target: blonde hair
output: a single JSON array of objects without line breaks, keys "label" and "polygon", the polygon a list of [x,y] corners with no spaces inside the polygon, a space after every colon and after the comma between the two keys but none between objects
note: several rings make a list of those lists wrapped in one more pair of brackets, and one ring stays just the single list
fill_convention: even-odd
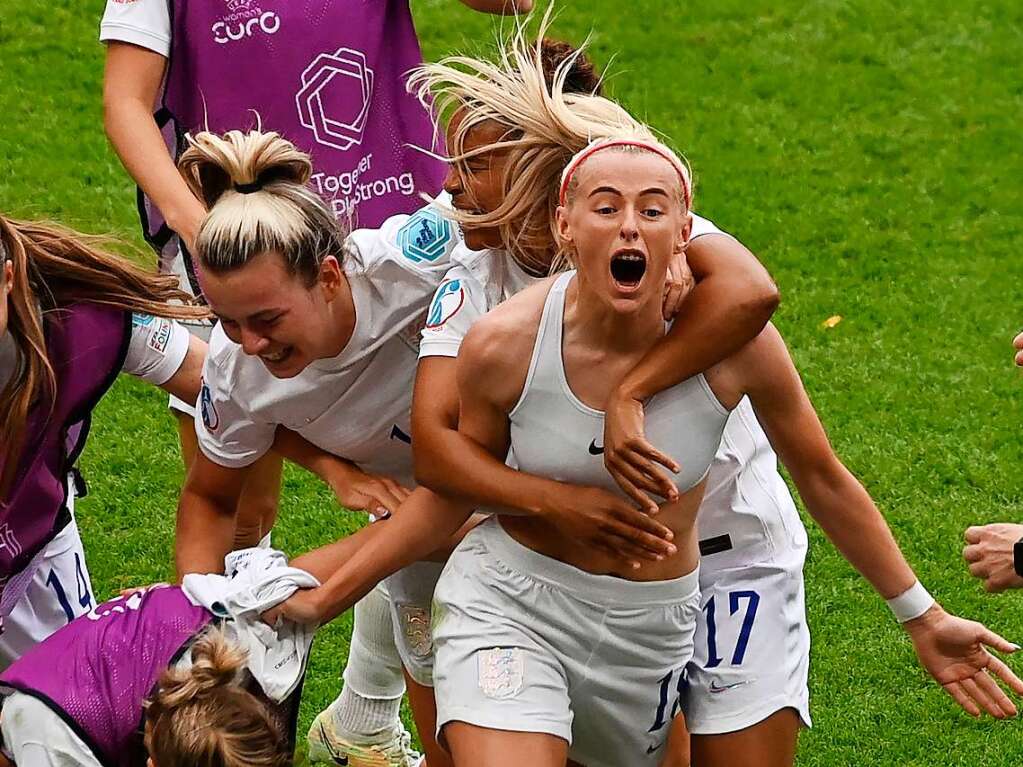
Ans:
[{"label": "blonde hair", "polygon": [[192,667],[187,670],[168,669],[158,681],[156,691],[146,705],[146,748],[157,767],[282,767],[291,763],[290,755],[283,751],[284,739],[266,705],[241,686],[246,653],[227,640],[221,630],[213,630],[198,639],[192,647]]},{"label": "blonde hair", "polygon": [[[464,163],[471,157],[495,151],[507,152],[502,203],[494,211],[482,213],[451,212],[451,216],[468,227],[495,227],[518,262],[535,271],[554,271],[559,265],[559,258],[551,259],[558,242],[555,220],[561,172],[572,157],[595,139],[628,135],[653,141],[653,132],[613,101],[589,93],[567,93],[566,84],[585,49],[585,45],[562,58],[551,74],[543,37],[551,21],[548,9],[535,42],[528,40],[522,24],[494,62],[466,56],[454,56],[418,67],[409,81],[423,101],[431,92],[440,115],[458,114],[461,119],[447,146],[451,162],[465,181]],[[469,151],[464,150],[467,137],[474,128],[491,121],[507,128],[500,141]]]},{"label": "blonde hair", "polygon": [[324,201],[308,185],[312,170],[310,157],[275,132],[232,130],[221,136],[206,131],[187,137],[189,147],[178,161],[179,169],[189,187],[206,205],[209,212],[198,232],[196,245],[201,265],[215,273],[235,270],[262,253],[272,252],[280,255],[290,273],[297,275],[309,286],[316,281],[323,259],[330,254],[342,258],[346,233]]},{"label": "blonde hair", "polygon": [[19,221],[0,216],[0,268],[6,260],[13,263],[13,287],[8,297],[9,315],[8,329],[19,352],[21,364],[0,392],[0,413],[4,414],[0,427],[0,507],[5,500],[17,470],[29,412],[34,406],[52,408],[56,387],[55,373],[47,355],[44,326],[39,312],[62,308],[76,302],[89,302],[124,310],[177,319],[202,319],[212,316],[206,308],[193,305],[194,298],[178,290],[178,277],[157,274],[105,249],[114,242],[107,238],[86,235],[52,223]]}]

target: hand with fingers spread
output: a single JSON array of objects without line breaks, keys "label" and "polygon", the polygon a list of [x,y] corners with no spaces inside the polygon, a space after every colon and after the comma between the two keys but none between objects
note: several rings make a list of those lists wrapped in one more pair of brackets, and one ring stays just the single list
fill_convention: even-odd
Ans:
[{"label": "hand with fingers spread", "polygon": [[560,484],[541,500],[539,514],[569,539],[582,541],[608,555],[626,562],[633,568],[640,568],[644,562],[659,561],[676,553],[677,549],[672,542],[673,534],[670,529],[619,496],[601,488]]},{"label": "hand with fingers spread", "polygon": [[366,473],[350,463],[338,461],[332,468],[328,482],[338,501],[344,507],[354,510],[364,510],[380,518],[384,518],[395,512],[403,501],[410,495],[411,491],[388,477]]},{"label": "hand with fingers spread", "polygon": [[1023,681],[1000,659],[989,652],[988,647],[1008,654],[1020,649],[980,623],[951,615],[936,604],[920,617],[904,624],[911,637],[919,660],[931,676],[972,716],[979,717],[983,711],[996,718],[1015,717],[1017,708],[996,681],[1000,681],[1018,695],[1023,695]]},{"label": "hand with fingers spread", "polygon": [[605,467],[622,490],[642,509],[655,514],[659,503],[651,496],[657,496],[673,502],[680,495],[668,472],[676,473],[681,469],[676,462],[653,446],[646,438],[644,429],[645,415],[642,402],[626,394],[615,392],[606,405],[604,435],[604,459]]},{"label": "hand with fingers spread", "polygon": [[967,544],[963,550],[963,557],[969,564],[969,571],[973,576],[983,579],[985,588],[990,592],[998,592],[1010,588],[1023,588],[1023,578],[1018,575],[1015,568],[1014,546],[1023,539],[1023,524],[996,523],[982,526],[974,526],[967,529],[964,535]]},{"label": "hand with fingers spread", "polygon": [[672,320],[679,311],[684,300],[695,285],[695,280],[684,251],[673,255],[668,265],[668,269],[664,287],[664,293],[662,305],[662,315],[666,321]]},{"label": "hand with fingers spread", "polygon": [[1016,365],[1023,366],[1023,331],[1014,338],[1013,345],[1016,350],[1015,361]]}]

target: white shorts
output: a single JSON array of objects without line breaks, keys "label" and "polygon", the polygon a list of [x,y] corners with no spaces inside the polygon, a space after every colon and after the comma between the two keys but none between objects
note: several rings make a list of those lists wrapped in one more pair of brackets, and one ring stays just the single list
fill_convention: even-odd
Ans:
[{"label": "white shorts", "polygon": [[91,750],[61,718],[45,704],[30,695],[14,692],[3,701],[0,713],[0,731],[2,735],[4,755],[18,765],[76,765],[80,767],[102,767]]},{"label": "white shorts", "polygon": [[[3,630],[0,634],[0,669],[6,668],[28,650],[77,617],[88,612],[94,605],[94,597],[82,543],[76,521],[72,518],[71,522],[48,544],[24,596],[17,603],[12,611],[3,621]],[[74,505],[69,496],[69,506]]]},{"label": "white shorts", "polygon": [[784,708],[795,708],[805,726],[811,726],[808,683],[810,636],[806,618],[803,574],[806,546],[793,547],[775,561],[722,570],[711,570],[705,561],[701,569],[701,607],[695,641],[695,654],[688,668],[684,708],[690,733],[698,735],[722,734],[750,727]]},{"label": "white shorts", "polygon": [[404,668],[416,683],[429,687],[433,686],[434,649],[431,631],[431,618],[435,587],[444,567],[443,563],[419,562],[402,569],[385,580],[384,585],[390,603],[395,643]]},{"label": "white shorts", "polygon": [[590,767],[613,767],[660,764],[672,718],[677,713],[685,666],[691,657],[699,604],[698,570],[671,581],[639,582],[588,573],[522,546],[505,532],[496,518],[476,527],[454,551],[437,586],[434,607],[435,670],[438,734],[447,722],[459,721],[491,729],[552,734],[570,743],[570,758]]}]

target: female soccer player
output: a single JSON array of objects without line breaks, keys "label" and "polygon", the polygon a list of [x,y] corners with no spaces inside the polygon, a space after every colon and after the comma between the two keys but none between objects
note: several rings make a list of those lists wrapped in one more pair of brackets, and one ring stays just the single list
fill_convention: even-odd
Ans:
[{"label": "female soccer player", "polygon": [[64,765],[117,767],[220,765],[227,767],[282,767],[292,763],[293,733],[285,732],[292,714],[262,691],[273,681],[271,665],[249,662],[233,622],[222,622],[181,588],[159,584],[101,604],[31,650],[0,676],[6,695],[0,703],[1,764],[29,767]]},{"label": "female soccer player", "polygon": [[123,370],[180,396],[196,396],[206,344],[190,338],[185,329],[165,318],[194,319],[209,315],[204,308],[168,302],[189,298],[176,289],[175,279],[150,273],[127,260],[103,251],[96,240],[57,226],[17,221],[0,216],[0,441],[0,614],[4,623],[0,643],[0,668],[8,665],[30,647],[93,606],[93,597],[82,545],[73,512],[76,487],[74,464],[85,445],[93,408]]},{"label": "female soccer player", "polygon": [[[690,510],[670,502],[661,507],[660,522],[675,526],[677,554],[635,570],[536,516],[503,516],[472,531],[455,552],[437,588],[436,664],[438,719],[458,764],[512,765],[526,753],[530,764],[564,765],[567,757],[587,766],[659,763],[667,725],[677,708],[683,668],[662,666],[666,653],[650,653],[658,632],[682,606],[685,589],[676,586],[674,607],[645,607],[637,590],[647,580],[687,571],[696,546]],[[460,430],[490,450],[497,464],[510,449],[520,467],[577,484],[599,481],[599,458],[585,454],[583,443],[602,429],[600,406],[616,370],[664,330],[650,298],[669,249],[687,233],[685,169],[661,146],[645,139],[595,143],[567,167],[558,215],[559,231],[580,272],[530,288],[473,326],[459,355]],[[888,601],[910,634],[921,663],[968,712],[1010,717],[1016,708],[991,677],[997,677],[1023,695],[1023,683],[983,645],[1010,652],[1017,648],[981,625],[946,614],[918,583],[869,497],[834,456],[778,333],[770,326],[752,343],[701,377],[656,396],[647,407],[652,438],[679,451],[700,446],[703,429],[718,428],[700,398],[676,413],[667,408],[673,393],[695,390],[731,408],[748,396],[770,439],[832,539]],[[412,497],[395,517],[367,534],[356,556],[321,589],[286,602],[284,615],[329,616],[345,605],[338,597],[347,588],[359,594],[353,570],[388,569],[410,557],[465,517]],[[762,726],[752,739],[741,731],[725,739],[753,750],[725,755],[713,737],[693,741],[696,764],[776,764],[791,760],[796,739]],[[727,600],[730,613],[743,612],[746,628],[728,650],[713,639],[713,607],[707,615],[708,670],[747,651],[761,594],[751,588]],[[659,669],[663,674],[644,689],[631,682]],[[704,465],[691,459],[683,468],[682,490],[692,479],[687,467]],[[753,683],[727,681],[718,692]],[[628,590],[630,612],[616,601]],[[681,421],[688,441],[678,448]],[[684,633],[673,650],[685,651]]]},{"label": "female soccer player", "polygon": [[[309,181],[341,219],[376,228],[389,216],[421,208],[418,193],[438,191],[444,174],[443,164],[411,148],[431,145],[432,127],[429,114],[404,88],[404,74],[422,61],[408,0],[368,3],[357,0],[320,0],[302,4],[240,0],[200,4],[165,0],[107,1],[99,38],[108,44],[104,92],[105,126],[113,146],[140,189],[140,211],[145,236],[161,254],[162,268],[180,277],[182,289],[198,296],[199,286],[190,254],[205,210],[176,172],[175,161],[184,149],[183,135],[203,130],[219,132],[251,126],[257,121],[290,137],[314,158],[316,172]],[[269,455],[253,475],[240,507],[238,546],[253,545],[273,527],[280,488],[280,458]],[[179,431],[186,468],[197,451],[192,423],[193,403],[171,398],[171,408],[179,414]],[[462,0],[467,6],[490,13],[529,11],[532,0]],[[208,341],[210,325],[189,327]]]},{"label": "female soccer player", "polygon": [[[436,489],[526,513],[539,512],[577,537],[594,536],[595,526],[570,525],[584,511],[613,528],[615,520],[602,512],[613,507],[595,489],[523,476],[494,461],[487,465],[454,431],[458,422],[452,358],[471,324],[499,301],[537,281],[528,265],[550,259],[555,250],[546,212],[557,206],[557,179],[568,153],[582,146],[588,134],[574,134],[563,104],[540,88],[535,51],[521,39],[496,66],[461,58],[459,69],[445,64],[427,66],[421,81],[459,111],[447,143],[454,157],[465,157],[447,183],[467,237],[481,252],[454,251],[452,272],[438,291],[423,338],[413,422],[419,480]],[[748,401],[744,398],[730,416],[721,448],[712,467],[700,513],[702,601],[695,658],[688,671],[688,719],[700,764],[734,764],[738,754],[749,754],[758,765],[770,754],[774,764],[792,764],[800,723],[810,724],[808,702],[809,633],[805,616],[802,570],[807,538],[789,492],[777,469],[777,458]],[[686,364],[715,332],[704,328],[722,323],[713,302],[699,303],[699,289],[684,304],[669,338],[691,331],[684,346],[693,356],[665,364],[666,343],[655,348],[662,365],[645,364],[626,376],[611,399],[604,441],[606,466],[625,492],[636,499],[639,481],[654,479],[642,458],[657,457],[656,448],[642,437],[639,402],[701,368]],[[753,257],[734,239],[696,215],[686,256],[699,276],[716,264],[725,275]],[[840,503],[823,503],[817,487],[844,483],[849,477],[837,461],[810,462],[818,471],[800,471],[801,487],[811,511],[837,541],[850,525]],[[656,541],[639,539],[635,527],[616,541],[616,554],[641,561],[657,553]],[[771,296],[751,280],[736,284],[737,297],[745,290],[751,309]],[[501,242],[533,244],[525,254],[512,248],[483,250]],[[547,184],[552,199],[521,192]],[[616,460],[606,455],[614,443],[630,444]],[[637,464],[630,477],[618,471],[629,463]]]}]

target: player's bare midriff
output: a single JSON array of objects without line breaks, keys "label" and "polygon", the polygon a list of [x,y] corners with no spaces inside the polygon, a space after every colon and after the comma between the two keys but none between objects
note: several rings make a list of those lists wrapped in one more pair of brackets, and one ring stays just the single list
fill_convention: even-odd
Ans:
[{"label": "player's bare midriff", "polygon": [[614,576],[633,581],[661,581],[675,579],[694,571],[699,561],[696,515],[703,497],[705,479],[681,495],[677,501],[662,505],[656,519],[674,533],[673,542],[678,550],[675,554],[660,561],[644,560],[639,569],[632,568],[624,559],[617,559],[591,548],[579,541],[565,537],[548,521],[535,517],[501,515],[500,522],[507,533],[519,543],[539,553],[593,574]]}]

